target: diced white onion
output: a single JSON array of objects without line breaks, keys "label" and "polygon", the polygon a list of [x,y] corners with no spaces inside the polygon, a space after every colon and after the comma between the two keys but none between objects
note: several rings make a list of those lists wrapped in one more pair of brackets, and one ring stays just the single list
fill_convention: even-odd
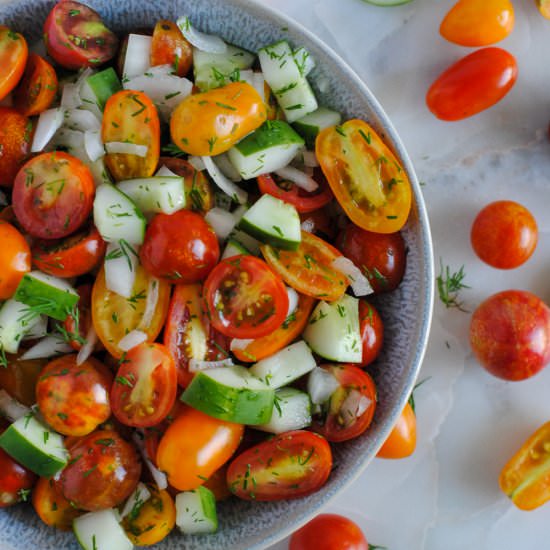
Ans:
[{"label": "diced white onion", "polygon": [[306,232],[311,233],[314,231],[315,225],[313,220],[311,219],[306,219],[305,221],[301,223],[301,229]]},{"label": "diced white onion", "polygon": [[235,209],[232,213],[238,223],[244,215],[248,210],[249,209],[247,205],[241,205]]},{"label": "diced white onion", "polygon": [[348,277],[353,291],[356,296],[365,296],[373,293],[374,292],[368,280],[358,267],[350,260],[344,256],[340,256],[332,262],[331,266],[341,272]]},{"label": "diced white onion", "polygon": [[203,33],[194,28],[187,16],[183,16],[177,19],[176,23],[184,36],[193,46],[200,50],[208,53],[223,54],[227,52],[227,45],[219,36]]},{"label": "diced white onion", "polygon": [[223,175],[221,171],[216,165],[212,159],[212,157],[204,156],[202,158],[208,173],[218,187],[237,202],[240,204],[244,204],[247,202],[248,194],[233,182]]},{"label": "diced white onion", "polygon": [[63,87],[62,95],[61,100],[61,107],[68,109],[76,109],[82,105],[82,99],[80,95],[80,85],[76,83],[67,82]]},{"label": "diced white onion", "polygon": [[303,151],[302,156],[303,154],[303,161],[305,166],[312,168],[320,166],[315,153],[316,152],[310,151]]},{"label": "diced white onion", "polygon": [[245,349],[255,340],[251,339],[243,339],[233,338],[231,341],[230,346],[230,351],[241,350]]},{"label": "diced white onion", "polygon": [[37,339],[42,338],[47,335],[48,330],[48,318],[44,315],[40,315],[37,319],[35,324],[26,332],[22,338],[23,341]]},{"label": "diced white onion", "polygon": [[121,339],[118,343],[118,347],[123,351],[128,351],[133,348],[147,340],[147,334],[141,331],[137,330],[132,330]]},{"label": "diced white onion", "polygon": [[10,395],[3,389],[0,389],[0,412],[4,417],[13,422],[24,416],[32,412],[30,408],[22,404]]},{"label": "diced white onion", "polygon": [[299,299],[298,293],[293,288],[286,286],[286,289],[289,301],[289,306],[288,310],[287,317],[293,314],[296,309],[298,305]]},{"label": "diced white onion", "polygon": [[47,358],[72,352],[73,350],[60,336],[52,335],[44,338],[32,347],[22,354],[20,358],[24,360]]},{"label": "diced white onion", "polygon": [[317,86],[320,92],[323,93],[327,92],[330,88],[330,79],[327,77],[322,77],[317,79]]},{"label": "diced white onion", "polygon": [[105,144],[105,150],[110,154],[126,154],[135,155],[143,158],[146,157],[148,150],[148,146],[144,145],[140,145],[132,143],[120,142],[109,142]]},{"label": "diced white onion", "polygon": [[169,169],[164,165],[162,165],[157,171],[154,176],[165,177],[179,177],[178,175]]},{"label": "diced white onion", "polygon": [[219,239],[224,240],[227,238],[234,228],[238,221],[233,214],[218,207],[214,207],[205,214],[205,219],[211,226]]},{"label": "diced white onion", "polygon": [[97,118],[89,111],[81,109],[73,109],[71,110],[67,110],[64,115],[64,126],[73,130],[77,130],[82,132],[91,131],[99,132],[101,125]]},{"label": "diced white onion", "polygon": [[371,400],[356,389],[352,389],[343,402],[340,408],[340,416],[344,423],[344,427],[348,427],[356,421],[356,419],[363,415],[369,408],[372,402]]},{"label": "diced white onion", "polygon": [[286,167],[276,170],[275,173],[282,178],[283,178],[292,182],[299,187],[309,192],[312,192],[318,189],[318,185],[315,180],[305,173],[291,166],[286,166]]},{"label": "diced white onion", "polygon": [[85,362],[90,357],[93,352],[96,343],[98,339],[97,334],[92,323],[86,335],[85,341],[77,355],[76,362],[77,366],[78,366]]},{"label": "diced white onion", "polygon": [[241,82],[245,82],[253,86],[253,75],[254,73],[252,69],[245,69],[243,70],[239,70],[239,81]]},{"label": "diced white onion", "polygon": [[136,444],[141,455],[152,476],[154,481],[160,490],[165,490],[168,486],[167,476],[156,467],[151,460],[146,450],[144,442],[144,435],[140,430],[136,430],[133,435],[132,438]]},{"label": "diced white onion", "polygon": [[136,268],[139,261],[138,254],[139,248],[125,243],[120,243],[115,241],[107,244],[106,254],[104,263],[106,288],[111,291],[125,298],[131,297],[135,281],[136,272]]},{"label": "diced white onion", "polygon": [[189,361],[189,372],[196,372],[203,371],[208,369],[225,367],[229,367],[234,365],[234,364],[231,358],[215,361],[204,361],[198,360],[191,358]]},{"label": "diced white onion", "polygon": [[151,277],[148,284],[147,295],[144,312],[142,319],[138,327],[140,329],[145,330],[149,329],[155,313],[157,306],[159,298],[159,281],[156,277]]},{"label": "diced white onion", "polygon": [[195,170],[200,171],[206,170],[205,169],[205,165],[203,159],[200,157],[194,156],[190,156],[187,160]]},{"label": "diced white onion", "polygon": [[265,92],[265,80],[264,76],[262,72],[253,72],[253,82],[252,84],[264,102],[266,101]]},{"label": "diced white onion", "polygon": [[150,60],[152,40],[151,36],[136,34],[129,34],[123,68],[123,76],[126,78],[131,78],[145,73],[150,67]]},{"label": "diced white onion", "polygon": [[53,109],[49,109],[41,113],[39,117],[31,147],[31,152],[41,152],[51,140],[57,131],[62,125],[64,121],[64,108],[55,108]]},{"label": "diced white onion", "polygon": [[105,151],[101,135],[99,131],[84,131],[84,144],[85,150],[91,162],[94,162],[101,158],[105,155]]},{"label": "diced white onion", "polygon": [[141,506],[150,499],[152,495],[147,486],[140,481],[136,487],[136,488],[128,498],[122,511],[120,514],[120,518],[123,519],[137,506]]},{"label": "diced white onion", "polygon": [[226,153],[213,157],[213,160],[221,172],[225,176],[229,179],[234,182],[243,180],[238,171],[230,161]]},{"label": "diced white onion", "polygon": [[308,378],[307,389],[313,404],[324,404],[340,386],[338,380],[329,372],[319,367],[315,367],[310,373]]}]

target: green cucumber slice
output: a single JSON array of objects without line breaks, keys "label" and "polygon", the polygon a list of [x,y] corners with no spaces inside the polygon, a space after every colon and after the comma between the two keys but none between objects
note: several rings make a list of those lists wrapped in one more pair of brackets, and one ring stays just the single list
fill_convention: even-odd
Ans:
[{"label": "green cucumber slice", "polygon": [[294,430],[302,429],[310,425],[312,420],[311,415],[311,402],[308,394],[295,388],[281,388],[276,391],[275,398],[275,405],[272,415],[271,420],[267,423],[255,426],[255,429],[275,434],[278,434]]},{"label": "green cucumber slice", "polygon": [[236,365],[229,367],[215,368],[197,373],[182,395],[181,400],[192,407],[216,418],[231,422],[250,425],[263,424],[270,420],[274,403],[274,390],[256,378],[244,367]]},{"label": "green cucumber slice", "polygon": [[147,178],[141,178],[121,181],[115,186],[133,201],[142,213],[159,213],[172,214],[184,208],[185,208],[186,200],[184,184],[184,178],[177,176],[155,176]]},{"label": "green cucumber slice", "polygon": [[62,436],[46,427],[31,414],[18,419],[5,430],[0,436],[0,447],[17,461],[30,470],[40,476],[51,477],[66,466],[68,459],[68,454],[64,446]]},{"label": "green cucumber slice", "polygon": [[108,99],[114,94],[122,89],[121,83],[115,71],[112,67],[98,72],[87,78],[86,82],[94,96],[98,106],[103,112],[103,110]]},{"label": "green cucumber slice", "polygon": [[215,533],[218,528],[218,522],[215,497],[212,491],[205,487],[201,486],[196,489],[191,491],[186,491],[178,494],[175,499],[176,511],[176,524],[183,533],[188,534],[202,534]]},{"label": "green cucumber slice", "polygon": [[261,252],[260,247],[262,243],[245,232],[237,229],[230,234],[229,238],[234,240],[244,247],[245,247],[249,254],[259,256]]},{"label": "green cucumber slice", "polygon": [[339,125],[341,122],[342,118],[340,113],[324,107],[319,107],[316,111],[312,112],[297,120],[293,124],[294,129],[305,139],[308,148],[313,149],[314,147],[316,138],[320,131],[328,127]]},{"label": "green cucumber slice", "polygon": [[100,511],[87,513],[77,518],[73,521],[73,530],[78,541],[83,550],[131,550],[134,548],[133,544],[128,538],[124,530],[118,522],[118,515],[112,508]]},{"label": "green cucumber slice", "polygon": [[0,349],[8,353],[17,353],[19,348],[20,343],[24,336],[39,323],[42,316],[31,311],[28,305],[24,304],[13,299],[10,299],[3,303],[0,309]]},{"label": "green cucumber slice", "polygon": [[221,258],[222,260],[231,257],[241,255],[250,255],[251,253],[243,244],[233,238],[229,238]]},{"label": "green cucumber slice", "polygon": [[294,206],[270,195],[265,194],[243,215],[238,224],[238,228],[265,243],[281,249],[295,250],[299,247],[301,240],[300,218]]}]

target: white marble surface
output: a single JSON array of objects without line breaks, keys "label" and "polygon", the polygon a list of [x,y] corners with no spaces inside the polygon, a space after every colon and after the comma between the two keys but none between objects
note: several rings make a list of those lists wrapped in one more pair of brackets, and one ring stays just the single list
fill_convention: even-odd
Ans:
[{"label": "white marble surface", "polygon": [[[501,45],[518,57],[519,79],[513,90],[497,107],[459,123],[444,123],[431,116],[423,101],[428,86],[445,67],[472,50],[445,42],[438,34],[439,22],[455,0],[417,0],[398,8],[378,8],[356,0],[257,0],[281,10],[310,29],[347,60],[372,89],[392,119],[413,159],[429,210],[437,259],[457,270],[464,263],[468,289],[461,293],[466,308],[471,311],[487,296],[503,289],[516,288],[531,290],[550,303],[547,268],[550,255],[550,147],[546,135],[550,114],[550,64],[548,58],[550,23],[539,15],[532,0],[514,0],[517,28]],[[360,524],[370,542],[395,550],[528,550],[550,548],[548,533],[550,504],[530,513],[517,511],[499,491],[497,480],[501,467],[532,431],[550,418],[550,367],[530,380],[511,384],[489,376],[473,359],[466,339],[471,314],[445,309],[437,298],[427,355],[419,379],[428,379],[416,392],[419,441],[413,457],[399,461],[374,460],[355,485],[338,497],[327,509],[350,516]],[[483,205],[496,199],[511,199],[522,203],[533,212],[539,225],[539,243],[533,258],[519,269],[501,272],[482,264],[470,249],[469,234],[472,221]],[[285,550],[286,542],[273,548]]]}]

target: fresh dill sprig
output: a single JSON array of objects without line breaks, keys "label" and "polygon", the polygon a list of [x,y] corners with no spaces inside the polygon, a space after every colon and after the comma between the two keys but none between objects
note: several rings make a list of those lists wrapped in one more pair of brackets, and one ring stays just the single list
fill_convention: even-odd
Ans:
[{"label": "fresh dill sprig", "polygon": [[454,307],[463,312],[467,312],[467,310],[462,307],[462,303],[459,299],[459,290],[471,288],[469,286],[463,283],[465,276],[463,264],[458,271],[451,273],[451,270],[449,266],[444,266],[440,257],[440,273],[436,278],[439,297],[443,304],[448,308]]},{"label": "fresh dill sprig", "polygon": [[174,144],[170,143],[162,147],[161,151],[172,156],[179,158],[186,156],[186,153]]}]

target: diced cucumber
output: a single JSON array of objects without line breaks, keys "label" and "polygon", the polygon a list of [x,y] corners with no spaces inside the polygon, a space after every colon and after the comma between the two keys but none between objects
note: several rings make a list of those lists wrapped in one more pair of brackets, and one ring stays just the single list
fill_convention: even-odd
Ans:
[{"label": "diced cucumber", "polygon": [[122,89],[121,83],[115,71],[112,67],[108,68],[98,72],[87,78],[86,82],[95,97],[95,101],[102,112],[108,99],[115,93]]},{"label": "diced cucumber", "polygon": [[252,53],[232,45],[227,45],[227,49],[225,53],[209,53],[193,47],[193,56],[195,84],[201,91],[205,91],[222,86],[231,82],[240,80],[239,70],[249,69],[253,64],[255,57]]},{"label": "diced cucumber", "polygon": [[296,50],[294,50],[293,54],[301,74],[304,76],[306,76],[314,69],[316,65],[315,61],[307,49],[301,47]]},{"label": "diced cucumber", "polygon": [[295,121],[293,124],[294,129],[305,139],[306,143],[309,148],[314,148],[316,138],[320,131],[328,127],[338,125],[341,123],[341,114],[325,107],[319,107],[317,110]]},{"label": "diced cucumber", "polygon": [[264,77],[274,94],[288,121],[292,122],[317,109],[318,103],[305,75],[305,63],[303,66],[297,62],[291,47],[287,42],[283,40],[260,49],[258,55]]},{"label": "diced cucumber", "polygon": [[262,174],[269,173],[287,166],[304,144],[304,140],[296,133],[288,123],[279,120],[267,121],[255,131],[247,136],[228,151],[229,159],[244,179],[250,179]]},{"label": "diced cucumber", "polygon": [[18,419],[5,430],[0,436],[0,447],[8,454],[27,468],[40,476],[51,477],[66,466],[68,459],[68,454],[64,446],[62,436],[48,428],[32,415],[32,413]]},{"label": "diced cucumber", "polygon": [[125,194],[114,186],[109,184],[102,184],[96,189],[96,193],[93,210],[94,222],[99,232],[104,240],[109,242],[113,241],[124,240],[131,244],[142,244],[145,232],[146,221],[143,215],[132,200]]},{"label": "diced cucumber", "polygon": [[222,260],[231,257],[239,255],[251,255],[250,251],[240,242],[232,238],[231,237],[228,241],[221,258]]},{"label": "diced cucumber", "polygon": [[188,534],[202,534],[215,533],[218,528],[218,524],[215,495],[207,487],[199,486],[197,489],[180,493],[175,497],[176,515],[176,524],[183,533]]},{"label": "diced cucumber", "polygon": [[307,344],[303,341],[299,341],[258,362],[249,369],[249,372],[261,380],[270,387],[277,388],[287,385],[315,368],[316,364],[315,360]]},{"label": "diced cucumber", "polygon": [[297,389],[293,388],[281,388],[276,391],[275,398],[275,404],[272,415],[271,420],[264,424],[255,426],[255,429],[275,434],[283,433],[288,431],[301,429],[311,425],[311,403],[308,394]]},{"label": "diced cucumber", "polygon": [[43,314],[60,321],[64,321],[69,313],[78,302],[79,296],[76,290],[64,280],[46,274],[39,271],[32,271],[24,275],[20,282],[14,295],[14,299],[28,306],[26,310],[30,313]]},{"label": "diced cucumber", "polygon": [[171,177],[153,176],[155,177],[133,179],[120,182],[115,186],[133,201],[142,213],[159,213],[172,214],[184,208],[186,203],[184,183],[184,178],[177,176]]},{"label": "diced cucumber", "polygon": [[134,546],[127,536],[123,528],[118,522],[118,514],[112,509],[99,510],[101,511],[87,513],[77,518],[73,522],[73,530],[78,541],[83,550],[132,550]]},{"label": "diced cucumber", "polygon": [[339,362],[349,362],[356,363],[362,361],[362,347],[359,326],[358,299],[345,294],[339,300],[329,303],[323,301],[318,304],[311,315],[303,335],[304,339],[315,353],[326,359]]},{"label": "diced cucumber", "polygon": [[247,211],[238,223],[238,227],[264,243],[286,250],[297,250],[301,241],[301,222],[296,208],[292,205],[270,195],[265,194]]},{"label": "diced cucumber", "polygon": [[22,339],[36,324],[40,322],[40,315],[36,314],[30,310],[28,305],[24,304],[13,299],[9,299],[0,307],[0,349],[8,353],[17,353]]},{"label": "diced cucumber", "polygon": [[243,231],[237,229],[232,232],[229,237],[239,243],[247,249],[251,255],[259,256],[261,252],[260,247],[262,243],[248,234]]},{"label": "diced cucumber", "polygon": [[194,408],[219,419],[231,422],[251,425],[267,423],[271,417],[274,401],[274,390],[256,378],[244,367],[237,365],[236,366],[211,369],[197,373],[182,395],[181,400]]}]

